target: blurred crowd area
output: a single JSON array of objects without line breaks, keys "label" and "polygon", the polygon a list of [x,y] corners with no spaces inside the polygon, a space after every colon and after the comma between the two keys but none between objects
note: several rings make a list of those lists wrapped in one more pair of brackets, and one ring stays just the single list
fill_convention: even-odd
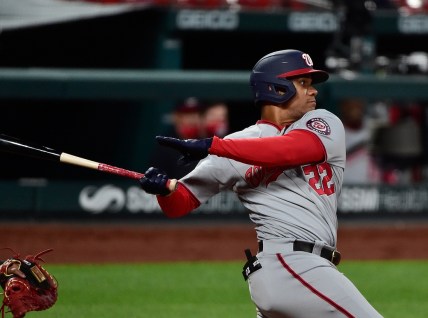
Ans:
[{"label": "blurred crowd area", "polygon": [[341,100],[339,104],[339,114],[345,126],[346,138],[347,163],[344,180],[344,184],[401,185],[407,185],[424,183],[428,182],[428,144],[427,137],[428,102],[415,102],[381,101],[368,102],[364,99],[350,98]]},{"label": "blurred crowd area", "polygon": [[[230,131],[230,126],[229,105],[225,102],[221,100],[216,101],[210,100],[201,100],[195,97],[189,97],[175,105],[170,113],[164,114],[162,123],[166,128],[162,135],[184,139],[209,138],[214,136],[223,137],[227,135]],[[196,166],[197,162],[183,166],[177,165],[177,161],[182,156],[177,151],[157,144],[151,155],[149,162],[149,166],[155,166],[167,173],[169,177],[176,178],[180,178],[191,171]]]},{"label": "blurred crowd area", "polygon": [[[316,9],[325,10],[337,10],[347,2],[352,4],[360,1],[322,0],[86,0],[86,1],[106,4],[129,3],[152,3],[160,5],[168,5],[188,7],[219,8],[238,8],[279,10],[283,9],[288,10],[312,10]],[[368,1],[362,1],[364,6],[369,10],[396,10],[405,13],[428,12],[428,1],[424,0],[370,0]]]}]

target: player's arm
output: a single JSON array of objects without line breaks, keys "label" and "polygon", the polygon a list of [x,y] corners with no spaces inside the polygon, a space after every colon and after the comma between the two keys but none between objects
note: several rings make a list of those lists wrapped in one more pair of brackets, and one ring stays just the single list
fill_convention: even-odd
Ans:
[{"label": "player's arm", "polygon": [[326,151],[319,137],[309,131],[296,129],[285,135],[272,137],[239,139],[221,139],[214,136],[212,144],[208,151],[212,154],[242,162],[247,164],[258,165],[265,167],[276,167],[280,166],[293,167],[306,164],[323,162],[326,158]]},{"label": "player's arm", "polygon": [[194,196],[184,185],[178,182],[177,187],[175,191],[166,196],[157,195],[157,199],[160,206],[165,215],[172,218],[181,217],[188,214],[193,210],[200,206],[200,202]]},{"label": "player's arm", "polygon": [[172,192],[168,186],[168,178],[166,174],[158,168],[151,167],[145,172],[144,176],[140,180],[140,185],[142,189],[148,193],[156,195],[159,204],[164,214],[171,218],[184,216],[199,206],[200,202],[194,196],[185,186],[178,182],[175,189]]},{"label": "player's arm", "polygon": [[201,159],[210,154],[228,158],[248,164],[269,167],[295,167],[300,165],[323,162],[327,157],[325,148],[318,136],[311,132],[306,130],[296,129],[285,135],[271,137],[257,138],[229,139],[221,139],[216,137],[205,139],[197,139],[183,140],[166,137],[157,137],[158,142],[163,145],[174,148],[184,154],[180,162],[185,163]]}]

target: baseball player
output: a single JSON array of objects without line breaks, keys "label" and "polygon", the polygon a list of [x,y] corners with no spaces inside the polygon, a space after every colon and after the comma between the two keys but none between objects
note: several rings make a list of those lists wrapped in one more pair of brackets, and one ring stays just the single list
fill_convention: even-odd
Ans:
[{"label": "baseball player", "polygon": [[326,81],[329,77],[326,72],[314,69],[311,57],[306,53],[296,50],[284,50],[271,53],[261,58],[253,68],[250,79],[256,106],[260,108],[261,118],[257,123],[241,131],[233,133],[222,139],[216,138],[182,140],[160,136],[156,137],[159,143],[182,152],[181,163],[202,159],[193,171],[179,180],[173,192],[169,190],[170,181],[167,176],[152,166],[140,181],[141,187],[148,193],[156,194],[160,207],[168,217],[182,217],[219,192],[228,189],[233,190],[249,212],[250,219],[255,223],[259,249],[256,256],[246,249],[247,260],[243,272],[244,278],[248,281],[251,297],[257,308],[257,317],[303,317],[381,317],[356,288],[336,267],[340,261],[340,253],[336,250],[338,225],[336,213],[338,200],[341,190],[346,158],[344,128],[340,119],[325,109],[316,109],[317,91],[313,85]]}]

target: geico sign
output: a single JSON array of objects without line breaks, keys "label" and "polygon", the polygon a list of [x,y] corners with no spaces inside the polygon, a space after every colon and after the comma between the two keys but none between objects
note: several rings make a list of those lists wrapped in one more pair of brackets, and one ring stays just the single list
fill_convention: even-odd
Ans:
[{"label": "geico sign", "polygon": [[400,16],[398,22],[398,28],[400,32],[405,33],[412,33],[421,34],[428,33],[428,16],[424,15],[414,15],[412,16]]},{"label": "geico sign", "polygon": [[337,17],[332,13],[327,12],[323,13],[293,13],[289,15],[288,24],[289,29],[293,31],[302,32],[331,32],[337,30],[338,24]]},{"label": "geico sign", "polygon": [[178,29],[196,29],[198,30],[203,29],[228,30],[237,29],[239,22],[239,17],[236,12],[226,11],[212,10],[208,11],[202,10],[182,10],[177,13],[176,20],[176,24]]}]

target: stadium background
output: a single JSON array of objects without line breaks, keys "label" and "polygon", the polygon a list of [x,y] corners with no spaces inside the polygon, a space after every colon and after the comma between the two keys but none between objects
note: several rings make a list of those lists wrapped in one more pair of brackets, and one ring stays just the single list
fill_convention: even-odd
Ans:
[{"label": "stadium background", "polygon": [[[142,172],[147,168],[149,156],[154,146],[154,136],[165,131],[164,115],[171,111],[175,104],[190,96],[208,100],[224,100],[229,106],[231,131],[240,129],[255,121],[258,115],[252,104],[248,82],[249,71],[260,57],[269,52],[286,48],[297,48],[310,53],[318,68],[330,69],[333,74],[330,82],[320,89],[319,104],[335,112],[341,98],[360,97],[370,102],[392,101],[404,106],[416,103],[423,109],[421,120],[423,150],[418,159],[419,179],[372,185],[346,185],[339,213],[339,247],[347,259],[426,259],[428,201],[426,146],[427,69],[406,59],[412,52],[428,52],[428,14],[424,8],[414,9],[395,2],[369,1],[378,5],[378,10],[353,12],[355,16],[367,18],[342,25],[340,11],[320,8],[307,1],[287,1],[284,5],[263,1],[241,1],[226,4],[191,0],[177,3],[100,1],[86,2],[101,12],[108,7],[112,12],[86,17],[80,9],[71,17],[58,21],[30,19],[27,11],[12,21],[4,5],[14,2],[4,1],[0,11],[0,77],[1,133],[34,141],[75,155]],[[193,215],[181,220],[168,220],[162,216],[152,197],[142,194],[135,182],[80,168],[2,154],[0,161],[2,168],[0,183],[0,231],[3,245],[28,253],[51,247],[56,251],[48,260],[57,263],[170,261],[183,260],[241,260],[244,247],[256,248],[254,232],[242,208],[228,192],[203,206]],[[350,39],[355,36],[363,41],[365,49],[358,63],[331,69],[327,58],[335,57],[337,63],[349,60],[349,52],[338,45],[337,39],[349,49]],[[54,16],[79,2],[69,0],[55,6]],[[379,56],[388,57],[389,65],[381,64]],[[40,0],[40,6],[56,2]],[[329,4],[329,1],[311,1],[316,4]]]}]

